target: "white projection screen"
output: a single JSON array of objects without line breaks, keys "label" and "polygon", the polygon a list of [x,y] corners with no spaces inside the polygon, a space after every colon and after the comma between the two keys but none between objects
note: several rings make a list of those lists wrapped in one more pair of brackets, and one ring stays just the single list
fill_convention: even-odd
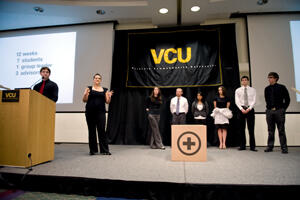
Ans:
[{"label": "white projection screen", "polygon": [[[292,36],[291,27],[290,23],[300,21],[300,14],[275,14],[273,15],[251,15],[247,17],[248,24],[249,46],[250,53],[251,73],[252,85],[257,91],[257,103],[255,107],[255,112],[265,112],[264,88],[269,84],[267,77],[268,73],[273,71],[278,73],[280,77],[278,83],[284,84],[288,89],[291,99],[290,105],[287,111],[290,112],[300,112],[300,104],[297,100],[296,92],[290,88],[296,88],[299,90],[300,88],[296,86],[296,80],[299,85],[300,76],[299,71],[299,66],[294,61],[294,57],[299,59],[300,53],[295,47],[296,43],[296,39],[292,44]],[[294,52],[292,51],[294,46]]]},{"label": "white projection screen", "polygon": [[[294,65],[295,81],[295,87],[299,92],[300,90],[300,20],[296,21],[290,21],[290,26],[292,42],[293,56]],[[298,92],[297,97],[297,102],[300,102],[300,95]]]},{"label": "white projection screen", "polygon": [[92,84],[93,76],[95,73],[99,73],[103,76],[102,86],[109,88],[111,79],[112,59],[114,35],[114,23],[97,23],[92,24],[65,26],[9,31],[0,32],[0,58],[1,62],[0,71],[0,85],[13,89],[16,88],[28,88],[40,81],[39,69],[44,66],[51,68],[51,74],[50,79],[57,83],[59,90],[59,95],[56,110],[60,112],[79,112],[84,111],[84,103],[82,103],[82,97],[84,90],[87,86]]}]

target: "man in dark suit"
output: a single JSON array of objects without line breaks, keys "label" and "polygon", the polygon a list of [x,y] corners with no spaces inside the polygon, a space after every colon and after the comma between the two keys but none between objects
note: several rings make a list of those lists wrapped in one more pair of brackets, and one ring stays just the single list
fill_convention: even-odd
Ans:
[{"label": "man in dark suit", "polygon": [[57,84],[49,79],[50,73],[51,75],[51,70],[47,67],[42,67],[40,70],[40,74],[42,77],[42,81],[39,83],[35,85],[33,89],[47,97],[55,102],[57,102],[58,98],[58,88]]}]

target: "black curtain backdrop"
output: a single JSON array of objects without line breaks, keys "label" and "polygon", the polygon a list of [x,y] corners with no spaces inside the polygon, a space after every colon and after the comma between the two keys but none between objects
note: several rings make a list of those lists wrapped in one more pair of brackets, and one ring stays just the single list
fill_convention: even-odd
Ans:
[{"label": "black curtain backdrop", "polygon": [[[238,62],[235,33],[235,24],[228,24],[224,25],[202,26],[187,27],[139,30],[123,30],[115,32],[115,44],[114,48],[113,61],[111,89],[115,91],[110,104],[108,117],[107,132],[110,144],[116,144],[137,145],[148,144],[149,140],[149,133],[147,116],[145,108],[145,98],[150,95],[152,88],[128,88],[126,86],[128,55],[128,34],[144,32],[164,32],[180,30],[211,29],[220,29],[220,52],[223,80],[223,84],[227,90],[227,95],[231,100],[231,104],[230,108],[234,115],[230,122],[227,139],[227,146],[235,146],[239,145],[238,124],[236,121],[236,114],[237,108],[234,102],[234,90],[240,86]],[[170,101],[175,95],[176,88],[161,88],[164,101],[161,111],[160,129],[164,145],[171,145],[171,124]],[[208,103],[210,108],[210,113],[213,109],[213,100],[216,96],[218,86],[204,87],[187,87],[183,88],[184,96],[188,99],[190,107],[195,98],[198,90],[201,90],[204,94],[205,98]],[[208,145],[218,145],[217,133],[215,129],[213,119],[209,115],[207,129],[207,135]],[[187,117],[187,124],[193,124],[193,118],[190,108]],[[178,40],[184,40],[184,38],[178,38]]]}]

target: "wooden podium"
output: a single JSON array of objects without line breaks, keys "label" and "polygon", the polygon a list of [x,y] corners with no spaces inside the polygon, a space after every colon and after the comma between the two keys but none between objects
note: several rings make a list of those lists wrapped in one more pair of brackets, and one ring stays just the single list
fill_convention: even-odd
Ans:
[{"label": "wooden podium", "polygon": [[55,159],[54,158],[54,137],[55,119],[56,105],[53,101],[33,90],[27,89],[21,89],[19,92],[19,102],[2,102],[2,93],[5,91],[0,91],[0,147],[0,165],[8,166],[31,167],[30,154],[32,161],[32,165],[35,165]]},{"label": "wooden podium", "polygon": [[171,130],[172,128],[172,161],[206,161],[207,159],[207,151],[206,126],[204,125],[172,125]]}]

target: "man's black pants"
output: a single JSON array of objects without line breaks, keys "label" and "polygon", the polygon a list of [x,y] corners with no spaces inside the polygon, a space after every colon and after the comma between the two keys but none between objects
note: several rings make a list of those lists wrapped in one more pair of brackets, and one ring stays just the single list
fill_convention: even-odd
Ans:
[{"label": "man's black pants", "polygon": [[240,110],[238,113],[239,128],[240,138],[241,139],[240,144],[240,148],[242,148],[242,149],[246,147],[246,137],[245,133],[246,121],[247,123],[248,130],[249,134],[250,146],[251,149],[255,149],[256,145],[255,140],[254,130],[255,122],[255,118],[254,109],[253,109],[246,114],[243,114]]},{"label": "man's black pants", "polygon": [[266,111],[266,119],[268,126],[268,147],[269,149],[273,149],[274,145],[274,141],[275,139],[274,135],[275,131],[275,125],[277,125],[277,127],[279,134],[279,138],[282,151],[283,150],[287,150],[287,142],[285,130],[285,111],[282,107],[281,109],[272,110],[268,109]]}]

